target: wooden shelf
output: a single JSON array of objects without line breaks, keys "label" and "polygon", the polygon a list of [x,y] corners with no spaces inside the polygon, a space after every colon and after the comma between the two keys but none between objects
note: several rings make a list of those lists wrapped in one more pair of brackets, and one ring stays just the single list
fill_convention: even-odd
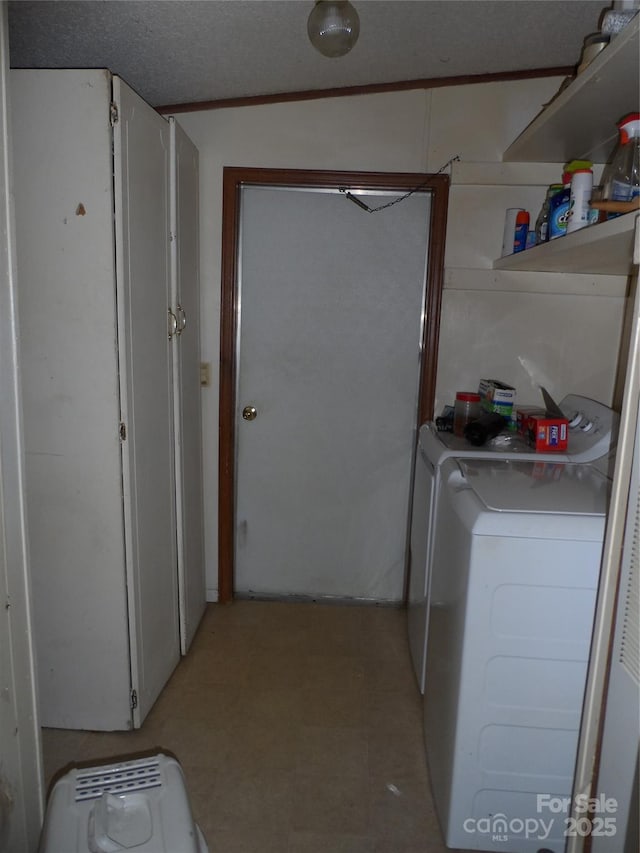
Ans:
[{"label": "wooden shelf", "polygon": [[636,211],[599,224],[590,226],[573,233],[525,251],[495,260],[492,268],[499,270],[584,273],[618,275],[628,275],[630,271],[636,221],[640,216]]},{"label": "wooden shelf", "polygon": [[503,156],[503,161],[564,163],[572,159],[589,159],[596,163],[606,162],[618,138],[616,124],[623,115],[639,110],[640,92],[640,76],[638,72],[640,49],[640,14],[638,14],[589,65],[585,70],[557,95],[508,148]]},{"label": "wooden shelf", "polygon": [[558,181],[562,171],[562,164],[537,163],[529,162],[525,163],[483,162],[464,161],[452,163],[451,171],[451,186],[504,186],[525,187],[538,186],[546,188],[551,184]]}]

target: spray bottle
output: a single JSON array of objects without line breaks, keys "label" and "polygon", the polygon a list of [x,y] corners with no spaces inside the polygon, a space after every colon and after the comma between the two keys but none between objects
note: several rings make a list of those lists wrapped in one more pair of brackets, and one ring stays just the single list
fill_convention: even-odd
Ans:
[{"label": "spray bottle", "polygon": [[[640,112],[627,114],[618,124],[619,139],[610,161],[605,168],[602,175],[603,199],[609,201],[630,201],[640,194]],[[614,218],[617,214],[609,214],[609,218]]]}]

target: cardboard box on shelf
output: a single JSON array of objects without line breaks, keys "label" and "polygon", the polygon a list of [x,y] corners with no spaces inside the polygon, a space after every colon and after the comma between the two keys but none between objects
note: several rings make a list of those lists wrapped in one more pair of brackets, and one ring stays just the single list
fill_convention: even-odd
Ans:
[{"label": "cardboard box on shelf", "polygon": [[528,441],[535,450],[543,452],[566,451],[568,443],[568,419],[548,417],[544,414],[533,414],[528,417],[528,426],[526,436]]},{"label": "cardboard box on shelf", "polygon": [[543,407],[530,405],[517,405],[516,418],[517,432],[526,438],[528,437],[529,425],[529,418],[534,415],[542,417],[546,417],[546,411]]},{"label": "cardboard box on shelf", "polygon": [[514,418],[514,410],[516,398],[516,388],[498,380],[492,379],[480,379],[478,392],[481,397],[481,406],[484,411],[498,413],[502,415],[510,421]]}]

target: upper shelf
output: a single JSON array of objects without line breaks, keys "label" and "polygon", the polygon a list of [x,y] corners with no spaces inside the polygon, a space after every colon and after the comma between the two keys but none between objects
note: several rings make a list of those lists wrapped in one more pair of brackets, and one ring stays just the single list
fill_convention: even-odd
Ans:
[{"label": "upper shelf", "polygon": [[635,211],[596,225],[593,225],[527,250],[498,259],[493,264],[493,269],[547,272],[562,272],[619,275],[628,275],[630,271],[636,221],[640,214]]},{"label": "upper shelf", "polygon": [[596,163],[606,162],[618,138],[616,124],[623,115],[639,109],[640,93],[640,76],[638,69],[640,50],[640,13],[630,22],[592,62],[563,90],[543,110],[506,150],[503,156],[503,161],[563,163],[573,159],[589,159]]}]

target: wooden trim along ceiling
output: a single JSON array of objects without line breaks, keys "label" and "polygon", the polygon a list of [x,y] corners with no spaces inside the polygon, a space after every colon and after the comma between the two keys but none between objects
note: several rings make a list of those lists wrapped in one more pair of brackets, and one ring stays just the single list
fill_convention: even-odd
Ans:
[{"label": "wooden trim along ceiling", "polygon": [[235,467],[237,315],[238,308],[237,263],[239,244],[240,192],[242,186],[348,187],[352,190],[377,189],[406,192],[417,187],[432,194],[432,201],[429,230],[429,245],[425,299],[420,381],[418,404],[418,424],[433,417],[441,304],[443,284],[445,240],[448,202],[449,175],[437,174],[318,171],[226,167],[223,178],[223,217],[222,240],[220,377],[219,454],[219,601],[225,603],[232,600],[234,591],[235,523]]},{"label": "wooden trim along ceiling", "polygon": [[249,106],[337,97],[351,96],[420,89],[427,89],[483,83],[557,76],[572,76],[575,72],[575,66],[561,66],[552,68],[433,78],[385,83],[313,90],[298,91],[195,102],[160,106],[155,108],[160,114],[169,114]]}]

